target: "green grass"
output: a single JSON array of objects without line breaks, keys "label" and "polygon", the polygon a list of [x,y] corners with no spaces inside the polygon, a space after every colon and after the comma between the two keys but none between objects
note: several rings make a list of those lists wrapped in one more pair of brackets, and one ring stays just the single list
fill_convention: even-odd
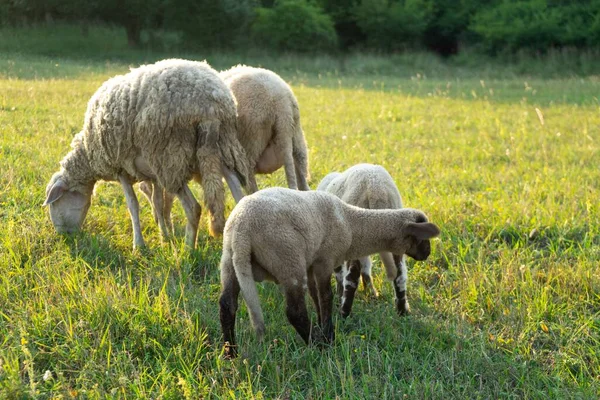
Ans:
[{"label": "green grass", "polygon": [[[413,312],[407,319],[395,316],[392,289],[377,261],[374,270],[375,284],[382,296],[374,300],[360,292],[349,319],[335,318],[337,341],[328,349],[306,347],[285,319],[282,296],[276,286],[266,283],[260,288],[268,331],[264,343],[256,342],[243,304],[238,315],[238,334],[242,357],[232,362],[221,359],[218,313],[220,241],[207,237],[204,220],[195,252],[183,252],[183,211],[177,206],[175,218],[181,230],[176,245],[162,245],[147,202],[142,201],[142,222],[149,249],[133,254],[131,225],[121,190],[116,184],[99,184],[82,233],[71,238],[56,235],[43,204],[46,184],[82,123],[87,100],[105,79],[141,62],[138,54],[122,59],[29,53],[8,45],[0,36],[0,184],[0,398],[404,398],[598,398],[600,394],[600,117],[598,76],[566,74],[552,78],[531,72],[507,75],[502,66],[462,67],[438,62],[426,72],[415,61],[393,67],[402,73],[385,75],[386,68],[339,70],[335,60],[268,56],[253,62],[271,67],[291,82],[298,98],[310,152],[313,188],[325,174],[362,162],[381,163],[394,177],[407,206],[423,209],[443,230],[428,261],[409,265],[409,298]],[[234,54],[195,56],[223,69],[237,62]],[[284,185],[284,173],[280,171],[259,181],[261,187]],[[30,41],[43,50],[40,34]],[[294,58],[303,68],[292,68]],[[535,109],[543,113],[543,125]]]}]

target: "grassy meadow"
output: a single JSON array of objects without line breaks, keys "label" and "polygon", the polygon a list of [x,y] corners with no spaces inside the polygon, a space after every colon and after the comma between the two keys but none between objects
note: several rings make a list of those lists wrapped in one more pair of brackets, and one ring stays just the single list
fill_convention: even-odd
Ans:
[{"label": "grassy meadow", "polygon": [[[409,262],[408,294],[412,315],[399,319],[393,306],[393,292],[377,259],[373,271],[380,298],[369,298],[360,288],[349,319],[334,318],[337,339],[330,348],[306,347],[286,319],[281,292],[272,283],[259,286],[267,328],[265,342],[256,341],[241,297],[237,334],[242,356],[233,361],[222,360],[218,314],[220,240],[208,237],[204,216],[196,250],[187,253],[183,246],[184,213],[178,204],[174,213],[179,236],[173,244],[162,244],[148,203],[140,197],[147,250],[132,252],[132,228],[121,188],[115,183],[99,183],[82,233],[69,237],[56,234],[43,204],[47,182],[82,125],[87,100],[105,79],[139,64],[173,54],[127,53],[121,36],[91,29],[92,48],[66,33],[63,39],[40,33],[13,35],[0,29],[0,398],[187,398],[376,399],[489,398],[599,398],[600,387],[600,76],[561,72],[561,58],[509,65],[442,61],[427,55],[385,57],[349,56],[342,62],[328,57],[216,54],[175,54],[208,61],[219,70],[240,62],[270,67],[291,83],[300,104],[304,130],[310,150],[311,188],[328,173],[362,162],[382,164],[393,176],[407,206],[423,209],[442,231],[427,262]],[[283,170],[259,179],[259,187],[286,186]],[[201,200],[201,187],[191,184],[197,198]],[[228,194],[229,210],[235,204]]]}]

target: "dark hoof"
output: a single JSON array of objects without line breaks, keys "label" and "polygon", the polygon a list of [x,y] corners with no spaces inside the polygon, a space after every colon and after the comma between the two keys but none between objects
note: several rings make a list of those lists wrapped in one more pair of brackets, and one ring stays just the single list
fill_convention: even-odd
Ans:
[{"label": "dark hoof", "polygon": [[400,317],[401,316],[406,316],[410,315],[410,308],[407,302],[402,304],[397,304],[397,311]]},{"label": "dark hoof", "polygon": [[227,341],[224,345],[223,352],[223,358],[226,359],[231,360],[236,358],[238,354],[237,351],[237,346],[235,345],[230,345]]}]

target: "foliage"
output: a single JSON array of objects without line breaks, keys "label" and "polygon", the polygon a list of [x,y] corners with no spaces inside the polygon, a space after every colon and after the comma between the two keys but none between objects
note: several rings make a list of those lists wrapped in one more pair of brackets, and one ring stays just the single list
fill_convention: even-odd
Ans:
[{"label": "foliage", "polygon": [[416,47],[432,16],[432,3],[428,0],[360,0],[354,10],[354,16],[359,27],[366,36],[367,45],[372,48],[386,50],[396,50],[408,47]]},{"label": "foliage", "polygon": [[254,16],[252,0],[170,0],[169,6],[165,11],[165,27],[170,30],[179,31],[183,34],[183,39],[188,48],[219,48],[231,46],[235,44],[242,45],[249,31],[249,26]]},{"label": "foliage", "polygon": [[554,2],[550,0],[528,0],[515,2],[503,2],[492,8],[480,10],[474,17],[470,28],[482,37],[483,45],[492,50],[507,49],[513,51],[520,48],[525,48],[544,51],[552,47],[569,46],[598,46],[600,34],[600,1],[582,2]]},{"label": "foliage", "polygon": [[323,12],[321,8],[304,0],[280,0],[275,3],[273,8],[257,8],[257,17],[252,26],[252,30],[257,43],[266,45],[279,50],[305,52],[313,52],[321,50],[330,50],[336,47],[337,39],[331,18]]},{"label": "foliage", "polygon": [[0,4],[0,25],[29,26],[33,24],[63,22],[79,23],[85,36],[90,24],[100,22],[123,27],[130,47],[171,47],[175,44],[191,48],[241,48],[255,47],[304,52],[340,50],[347,52],[358,49],[390,53],[412,48],[426,48],[444,56],[454,55],[464,48],[483,49],[491,53],[513,54],[518,51],[545,52],[552,48],[580,48],[596,49],[600,47],[600,0],[291,0],[41,0],[2,0]]}]

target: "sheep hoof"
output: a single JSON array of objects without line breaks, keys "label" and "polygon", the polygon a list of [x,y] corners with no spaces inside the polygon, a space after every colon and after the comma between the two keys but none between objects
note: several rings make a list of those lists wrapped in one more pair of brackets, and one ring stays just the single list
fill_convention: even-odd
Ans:
[{"label": "sheep hoof", "polygon": [[402,316],[408,316],[410,313],[410,307],[408,303],[408,302],[405,301],[401,303],[397,303],[397,310],[399,315]]},{"label": "sheep hoof", "polygon": [[367,289],[366,293],[368,297],[377,298],[379,298],[379,294],[377,290],[372,286],[371,286]]},{"label": "sheep hoof", "polygon": [[238,354],[237,353],[237,347],[238,346],[229,344],[229,342],[227,342],[224,344],[222,357],[225,359],[231,360],[236,358]]}]

